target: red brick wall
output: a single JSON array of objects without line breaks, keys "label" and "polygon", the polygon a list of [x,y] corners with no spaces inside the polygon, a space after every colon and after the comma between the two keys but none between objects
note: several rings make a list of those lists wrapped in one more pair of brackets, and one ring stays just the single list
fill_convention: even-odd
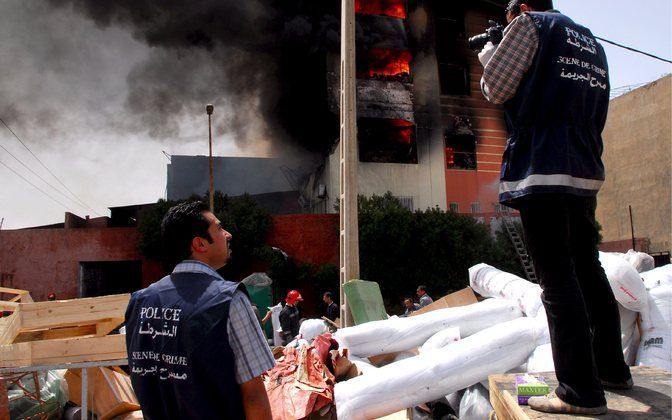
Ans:
[{"label": "red brick wall", "polygon": [[[632,242],[631,238],[626,240],[621,240],[601,243],[599,246],[600,251],[607,252],[617,252],[626,253],[630,249],[632,249]],[[641,252],[649,252],[649,240],[646,238],[635,238],[635,250]]]},{"label": "red brick wall", "polygon": [[295,215],[285,215],[273,216],[273,225],[266,242],[270,246],[278,247],[284,251],[297,262],[317,264],[331,263],[335,265],[339,264],[339,214],[297,214]]}]

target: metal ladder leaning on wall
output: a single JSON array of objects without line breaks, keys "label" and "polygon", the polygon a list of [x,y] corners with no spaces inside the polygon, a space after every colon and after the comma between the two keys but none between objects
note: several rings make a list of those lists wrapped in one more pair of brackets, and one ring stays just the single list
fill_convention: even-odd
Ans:
[{"label": "metal ladder leaning on wall", "polygon": [[525,245],[513,222],[511,216],[503,212],[500,212],[501,217],[506,230],[516,250],[524,270],[526,276],[528,280],[534,283],[538,283],[538,281],[534,267]]}]

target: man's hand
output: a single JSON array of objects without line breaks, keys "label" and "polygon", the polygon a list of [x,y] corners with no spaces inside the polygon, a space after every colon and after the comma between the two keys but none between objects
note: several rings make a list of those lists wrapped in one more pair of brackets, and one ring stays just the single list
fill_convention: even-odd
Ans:
[{"label": "man's hand", "polygon": [[240,384],[240,388],[245,416],[248,419],[272,420],[272,414],[270,405],[266,391],[261,376],[258,376],[245,383]]},{"label": "man's hand", "polygon": [[485,45],[483,49],[478,55],[479,60],[483,66],[484,67],[487,65],[497,48],[496,47],[493,43],[489,41]]}]

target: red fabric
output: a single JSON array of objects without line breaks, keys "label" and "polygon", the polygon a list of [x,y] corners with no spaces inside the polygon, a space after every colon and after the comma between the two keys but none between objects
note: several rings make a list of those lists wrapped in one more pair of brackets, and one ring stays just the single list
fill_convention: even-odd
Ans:
[{"label": "red fabric", "polygon": [[291,420],[303,418],[333,402],[333,395],[335,379],[321,360],[318,351],[312,346],[304,346],[300,349],[288,348],[284,349],[284,358],[272,369],[267,372],[264,383],[272,409],[274,420]]}]

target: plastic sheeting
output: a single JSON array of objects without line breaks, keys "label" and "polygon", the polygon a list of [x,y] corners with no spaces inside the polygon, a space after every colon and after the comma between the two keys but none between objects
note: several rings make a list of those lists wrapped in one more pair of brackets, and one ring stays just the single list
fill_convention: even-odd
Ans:
[{"label": "plastic sheeting", "polygon": [[555,369],[552,354],[551,343],[547,343],[537,347],[530,356],[527,361],[526,368],[526,373],[536,373],[554,371]]},{"label": "plastic sheeting", "polygon": [[640,344],[637,354],[637,364],[656,366],[672,372],[672,286],[665,285],[661,285],[650,290],[647,308],[642,313],[642,335]]},{"label": "plastic sheeting", "polygon": [[281,302],[276,305],[268,308],[271,313],[271,319],[273,331],[273,338],[274,346],[283,346],[283,341],[280,332],[282,330],[279,318],[279,315],[282,309]]},{"label": "plastic sheeting", "polygon": [[631,366],[635,364],[635,360],[640,338],[639,329],[636,322],[638,313],[625,308],[620,304],[618,304],[620,319],[622,343],[622,348],[626,364]]},{"label": "plastic sheeting", "polygon": [[459,327],[450,327],[438,332],[428,339],[419,349],[420,353],[422,353],[429,350],[442,348],[454,343],[460,339],[460,331]]},{"label": "plastic sheeting", "polygon": [[334,336],[344,348],[348,348],[351,354],[362,357],[366,357],[407,350],[421,345],[434,334],[448,327],[459,327],[462,336],[466,337],[498,323],[521,317],[522,313],[514,303],[501,299],[488,299],[482,302],[466,306],[442,309],[411,317],[405,318],[393,317],[386,320],[374,321],[359,325],[338,330]]},{"label": "plastic sheeting", "polygon": [[498,297],[511,300],[517,303],[522,311],[529,317],[535,317],[542,305],[540,298],[541,290],[539,285],[532,283],[513,274],[505,272],[486,264],[482,263],[469,268],[470,285],[473,290],[485,297]]},{"label": "plastic sheeting", "polygon": [[432,401],[486,379],[490,374],[503,373],[524,363],[535,347],[537,331],[534,320],[527,318],[521,318],[502,323],[493,322],[493,326],[461,340],[443,349],[429,351],[418,356],[397,362],[378,369],[374,375],[363,375],[335,385],[335,396],[338,418],[342,420],[355,419],[369,419],[384,416],[408,407],[412,407],[428,401]]},{"label": "plastic sheeting", "polygon": [[[41,405],[37,400],[25,396],[25,391],[16,386],[10,387],[7,391],[9,404],[10,418],[13,419],[36,418],[53,419],[60,419],[64,408],[68,400],[68,392],[67,383],[64,378],[65,370],[54,370],[50,371],[42,371],[37,373],[40,399],[45,403]],[[35,383],[32,375],[29,374],[23,377],[20,382],[23,387],[29,392],[35,392]]]},{"label": "plastic sheeting", "polygon": [[481,420],[490,418],[490,413],[494,410],[489,400],[489,392],[485,387],[480,384],[476,384],[469,387],[465,390],[459,405],[459,420]]},{"label": "plastic sheeting", "polygon": [[672,286],[672,264],[668,264],[643,273],[640,273],[647,291],[662,285]]},{"label": "plastic sheeting", "polygon": [[636,271],[640,273],[648,271],[654,269],[655,265],[655,261],[653,257],[645,253],[635,251],[631,249],[624,254],[620,254]]},{"label": "plastic sheeting", "polygon": [[327,325],[323,320],[319,319],[305,319],[301,324],[299,329],[299,333],[302,338],[310,342],[316,337],[322,334],[329,332],[329,329]]},{"label": "plastic sheeting", "polygon": [[615,297],[617,301],[627,309],[638,312],[642,311],[646,304],[647,295],[645,287],[639,274],[626,260],[614,254],[610,253],[599,252],[599,259],[601,264],[604,269]]}]

